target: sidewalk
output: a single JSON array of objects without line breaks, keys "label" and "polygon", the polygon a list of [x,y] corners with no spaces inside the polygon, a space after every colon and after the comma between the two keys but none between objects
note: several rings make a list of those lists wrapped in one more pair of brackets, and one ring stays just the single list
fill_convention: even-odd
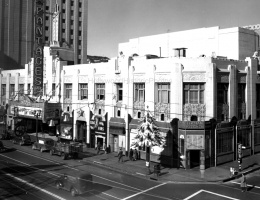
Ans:
[{"label": "sidewalk", "polygon": [[[231,178],[230,177],[230,167],[234,167],[238,170],[238,165],[237,161],[227,163],[216,167],[212,167],[205,170],[204,169],[204,173],[200,171],[199,167],[194,169],[170,168],[161,168],[161,172],[158,178],[158,180],[164,182],[168,181],[179,182],[223,182],[238,178],[240,178],[242,172],[248,174],[252,172],[260,169],[260,154],[257,154],[250,157],[243,159],[242,170],[241,172]],[[90,163],[116,171],[118,171],[140,177],[151,179],[157,179],[157,178],[153,173],[152,174],[149,175],[145,160],[130,161],[128,157],[124,156],[124,162],[118,162],[117,153],[113,152],[106,155],[102,150],[97,156],[97,150],[90,148],[84,148],[82,157],[84,162]],[[154,166],[156,163],[150,162],[150,171],[153,172]]]}]

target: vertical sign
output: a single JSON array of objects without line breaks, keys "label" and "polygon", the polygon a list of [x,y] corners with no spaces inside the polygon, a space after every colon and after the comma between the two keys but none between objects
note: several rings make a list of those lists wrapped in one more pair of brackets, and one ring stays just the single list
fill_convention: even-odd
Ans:
[{"label": "vertical sign", "polygon": [[33,95],[38,96],[38,95],[42,95],[43,87],[43,49],[45,40],[44,35],[44,11],[45,7],[44,2],[46,0],[35,0],[35,18],[34,22],[35,28],[35,33],[34,52],[34,65],[33,84]]}]

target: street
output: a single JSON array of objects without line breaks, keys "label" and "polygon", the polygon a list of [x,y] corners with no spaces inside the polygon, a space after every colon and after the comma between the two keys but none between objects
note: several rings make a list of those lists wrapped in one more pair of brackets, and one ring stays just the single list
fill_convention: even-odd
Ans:
[{"label": "street", "polygon": [[[0,175],[1,179],[0,186],[0,199],[91,199],[167,199],[221,199],[244,199],[251,200],[260,198],[260,173],[257,171],[247,176],[249,191],[245,193],[241,192],[239,179],[224,183],[200,183],[192,182],[186,183],[182,182],[159,182],[106,169],[100,168],[96,165],[83,163],[81,159],[74,160],[72,159],[63,161],[59,156],[52,156],[47,152],[33,151],[30,146],[19,146],[11,144],[8,140],[3,142],[9,149],[5,152],[0,153]],[[85,183],[89,186],[85,193],[75,197],[71,197],[70,192],[56,189],[55,184],[55,179],[65,174],[72,176],[77,176],[80,174],[90,174],[92,178]]]}]

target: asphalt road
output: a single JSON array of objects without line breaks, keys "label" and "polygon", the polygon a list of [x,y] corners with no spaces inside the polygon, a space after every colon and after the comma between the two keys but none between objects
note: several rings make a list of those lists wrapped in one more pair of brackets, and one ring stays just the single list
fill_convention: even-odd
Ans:
[{"label": "asphalt road", "polygon": [[[12,144],[8,141],[4,141],[4,145],[10,145],[8,151],[0,153],[0,199],[63,199],[95,199],[99,200],[110,199],[145,199],[149,200],[158,199],[189,199],[193,200],[198,199],[231,199],[233,200],[238,199],[255,200],[260,199],[260,175],[259,170],[247,177],[249,186],[249,191],[243,194],[240,189],[239,180],[232,181],[227,183],[188,183],[166,182],[165,183],[149,180],[144,178],[121,173],[85,163],[80,160],[63,160],[58,156],[51,156],[46,152],[42,153],[38,151],[32,150],[30,146],[24,146],[22,147]],[[78,176],[84,174],[91,174],[91,180],[87,180],[88,190],[82,195],[75,197],[71,197],[69,192],[64,190],[57,190],[55,186],[55,180],[64,174],[72,176]]]}]

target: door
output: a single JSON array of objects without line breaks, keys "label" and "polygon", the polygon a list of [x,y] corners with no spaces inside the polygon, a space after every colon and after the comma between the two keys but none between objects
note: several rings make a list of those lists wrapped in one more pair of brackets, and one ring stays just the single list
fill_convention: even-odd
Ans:
[{"label": "door", "polygon": [[101,150],[103,147],[103,138],[101,137],[97,137],[97,140],[96,147],[99,142],[101,146]]},{"label": "door", "polygon": [[119,141],[118,136],[115,136],[114,139],[114,151],[117,152],[118,152],[119,148]]}]

